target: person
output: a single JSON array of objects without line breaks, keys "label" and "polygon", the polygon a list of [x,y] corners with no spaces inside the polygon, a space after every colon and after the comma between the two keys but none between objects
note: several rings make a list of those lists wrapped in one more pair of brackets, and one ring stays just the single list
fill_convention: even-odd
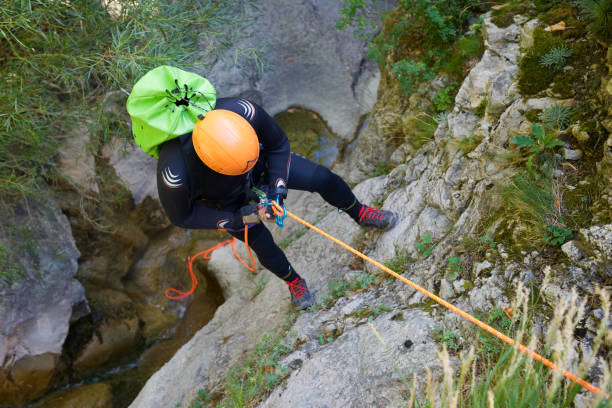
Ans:
[{"label": "person", "polygon": [[396,214],[360,203],[344,180],[325,167],[290,151],[290,142],[280,126],[258,105],[243,98],[218,98],[214,109],[206,113],[196,122],[193,131],[163,143],[159,155],[157,169],[157,184],[161,203],[171,222],[176,226],[193,229],[223,229],[238,239],[243,240],[243,230],[248,227],[248,239],[261,264],[288,285],[292,304],[299,309],[309,308],[315,302],[305,281],[292,266],[282,250],[276,245],[270,232],[261,221],[272,220],[271,208],[250,204],[252,186],[258,186],[281,205],[289,190],[303,190],[319,193],[324,200],[347,214],[360,225],[384,229],[393,227],[397,219]]}]

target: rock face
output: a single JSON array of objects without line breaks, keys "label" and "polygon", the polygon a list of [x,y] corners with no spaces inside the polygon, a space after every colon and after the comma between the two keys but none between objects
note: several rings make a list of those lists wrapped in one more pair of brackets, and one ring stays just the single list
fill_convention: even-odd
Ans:
[{"label": "rock face", "polygon": [[[358,39],[350,30],[339,31],[334,27],[340,16],[340,4],[322,0],[272,0],[257,4],[257,8],[246,7],[246,19],[253,19],[254,23],[249,26],[249,35],[216,60],[212,66],[207,65],[193,70],[209,79],[217,89],[218,97],[240,96],[250,99],[259,104],[272,116],[294,106],[298,106],[318,113],[336,135],[344,139],[350,139],[354,136],[360,117],[371,110],[375,102],[380,73],[375,62],[364,59],[367,48],[366,42]],[[157,198],[156,181],[156,160],[149,157],[137,148],[128,148],[120,154],[121,145],[105,149],[105,155],[131,193],[138,204],[147,196]],[[262,71],[253,66],[243,67],[236,66],[236,56],[254,48],[262,48],[266,68]],[[387,10],[389,2],[377,2],[377,7]],[[201,47],[206,50],[207,44],[203,38]]]},{"label": "rock face", "polygon": [[[135,400],[130,406],[151,408],[173,406],[179,403],[188,406],[198,388],[212,389],[225,375],[229,366],[239,360],[243,353],[250,351],[262,335],[279,326],[290,310],[289,293],[285,284],[267,271],[263,271],[255,280],[263,276],[268,281],[263,291],[255,296],[250,281],[244,280],[242,286],[232,290],[233,294],[217,311],[212,321],[200,331],[176,353],[174,357],[151,378]],[[350,262],[351,255],[339,247],[330,246],[326,239],[309,231],[296,241],[286,252],[292,264],[308,281],[310,290],[316,295],[324,290],[328,277],[349,269],[345,266]],[[348,216],[332,211],[321,222],[329,226],[328,231],[337,236],[342,236],[345,242],[355,245],[360,233],[359,229]],[[367,182],[355,191],[361,199],[371,199],[371,182]],[[244,268],[239,262],[234,259],[234,268]]]},{"label": "rock face", "polygon": [[[419,149],[406,146],[393,156],[397,167],[386,176],[367,178],[373,168],[365,166],[349,176],[350,181],[362,181],[355,189],[360,201],[381,201],[384,208],[399,212],[400,220],[394,228],[385,232],[361,230],[344,214],[330,211],[316,225],[379,261],[413,259],[400,266],[406,276],[430,290],[443,295],[468,312],[483,312],[510,305],[509,293],[521,282],[526,284],[543,272],[536,255],[527,253],[521,263],[512,260],[502,245],[494,248],[486,239],[479,244],[482,254],[461,277],[450,277],[446,271],[456,243],[476,232],[483,217],[503,205],[498,198],[486,193],[497,184],[506,183],[516,170],[503,155],[516,130],[530,128],[525,112],[567,102],[548,98],[520,99],[516,86],[520,43],[527,43],[537,21],[521,27],[522,18],[502,30],[485,18],[486,52],[459,89],[454,109],[437,129],[433,140]],[[442,326],[460,331],[463,327],[461,320],[451,313],[429,306],[424,297],[399,281],[393,280],[340,299],[328,309],[301,313],[286,337],[293,351],[280,362],[289,368],[285,379],[259,407],[402,406],[400,394],[405,388],[402,381],[416,377],[417,386],[422,386],[426,370],[439,374],[440,364],[435,357],[434,328]],[[236,270],[228,280],[231,296],[218,311],[214,319],[187,344],[150,380],[133,403],[131,408],[188,405],[198,389],[220,392],[218,383],[227,371],[261,336],[279,326],[288,305],[288,293],[278,279],[271,276],[263,292],[252,299],[246,287],[235,287],[247,274]],[[319,300],[329,295],[328,281],[343,278],[346,282],[357,281],[366,271],[376,275],[376,270],[313,232],[307,232],[290,244],[286,251],[291,262],[307,281],[310,289]],[[609,245],[609,224],[579,231],[581,243],[563,248],[580,262],[572,266],[554,265],[559,271],[542,290],[546,302],[553,304],[566,294],[567,287],[559,280],[561,276],[570,276],[572,282],[584,282],[580,289],[592,295],[595,284],[585,277],[604,264],[601,259]],[[360,140],[382,142],[384,119],[370,122],[349,159],[355,163],[361,153],[371,161],[382,153],[362,153]],[[469,152],[458,147],[468,138],[478,141]],[[488,101],[484,114],[476,114],[483,100]],[[586,248],[581,256],[576,249],[583,244]],[[464,329],[473,337],[475,328]]]},{"label": "rock face", "polygon": [[[339,4],[320,0],[296,1],[270,0],[258,5],[257,10],[249,9],[247,18],[255,18],[257,22],[250,27],[249,39],[237,44],[211,69],[201,73],[208,77],[213,84],[224,84],[216,89],[222,97],[242,94],[259,96],[255,102],[260,103],[270,114],[274,115],[292,106],[299,106],[317,112],[328,124],[334,133],[343,138],[349,138],[353,136],[360,117],[371,109],[376,99],[376,90],[379,77],[378,69],[375,63],[363,60],[366,50],[366,43],[357,39],[350,30],[338,31],[334,27],[340,16]],[[254,45],[264,47],[264,62],[268,67],[262,72],[252,69],[241,69],[235,66],[235,55],[242,49],[248,49]],[[377,5],[383,8],[387,5]]]},{"label": "rock face", "polygon": [[71,322],[89,312],[82,285],[75,278],[79,253],[72,237],[69,223],[53,199],[51,189],[44,188],[36,199],[28,199],[14,204],[12,217],[3,217],[0,227],[2,231],[0,242],[15,258],[13,268],[23,270],[11,285],[0,283],[0,402],[5,403],[17,403],[41,395],[47,388],[56,366]]},{"label": "rock face", "polygon": [[61,391],[54,394],[35,405],[34,408],[80,408],[84,407],[91,408],[112,408],[113,404],[111,391],[109,386],[103,383],[96,383],[82,386],[69,390]]}]

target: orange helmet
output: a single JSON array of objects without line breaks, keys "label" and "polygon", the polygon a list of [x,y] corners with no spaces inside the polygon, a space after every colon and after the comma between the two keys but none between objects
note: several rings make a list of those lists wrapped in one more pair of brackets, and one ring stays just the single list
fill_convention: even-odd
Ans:
[{"label": "orange helmet", "polygon": [[198,157],[210,168],[216,172],[227,175],[241,175],[252,169],[259,157],[259,141],[253,128],[248,121],[238,114],[228,110],[216,109],[206,113],[202,119],[196,122],[192,135],[193,144]]}]

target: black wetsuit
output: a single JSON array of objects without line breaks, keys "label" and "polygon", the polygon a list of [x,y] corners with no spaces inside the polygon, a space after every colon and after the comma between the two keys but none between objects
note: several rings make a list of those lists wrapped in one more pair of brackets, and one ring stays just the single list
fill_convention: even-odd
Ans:
[{"label": "black wetsuit", "polygon": [[[219,98],[214,109],[225,109],[240,114],[253,126],[260,143],[260,157],[254,168],[244,175],[230,176],[217,173],[206,166],[198,157],[193,146],[190,133],[164,143],[160,152],[157,169],[157,182],[160,200],[171,222],[180,227],[194,229],[224,229],[242,241],[244,228],[239,209],[249,201],[250,186],[258,186],[272,190],[280,183],[284,183],[288,189],[305,190],[318,193],[329,203],[341,209],[351,208],[360,205],[346,183],[328,169],[290,151],[289,140],[276,122],[259,106],[246,100],[237,98]],[[249,243],[257,255],[262,265],[283,279],[289,278],[290,265],[283,252],[274,242],[270,233],[262,223],[249,226]]]}]

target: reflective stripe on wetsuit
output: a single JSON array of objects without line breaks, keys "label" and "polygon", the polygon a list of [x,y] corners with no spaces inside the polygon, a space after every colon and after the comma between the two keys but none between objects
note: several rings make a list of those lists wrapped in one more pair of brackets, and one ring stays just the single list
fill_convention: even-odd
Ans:
[{"label": "reflective stripe on wetsuit", "polygon": [[[226,211],[216,208],[210,203],[235,199],[243,192],[246,175],[234,176],[222,175],[211,170],[200,160],[195,151],[190,133],[164,143],[160,152],[157,170],[157,184],[161,203],[173,224],[186,228],[206,229],[223,228],[226,222],[230,225],[239,222],[235,219],[234,210]],[[238,98],[219,98],[214,109],[226,109],[242,115],[253,127],[261,144],[260,161],[266,163],[267,185],[274,186],[281,182],[287,184],[290,161],[290,147],[288,139],[278,124],[259,106],[247,100]]]}]

